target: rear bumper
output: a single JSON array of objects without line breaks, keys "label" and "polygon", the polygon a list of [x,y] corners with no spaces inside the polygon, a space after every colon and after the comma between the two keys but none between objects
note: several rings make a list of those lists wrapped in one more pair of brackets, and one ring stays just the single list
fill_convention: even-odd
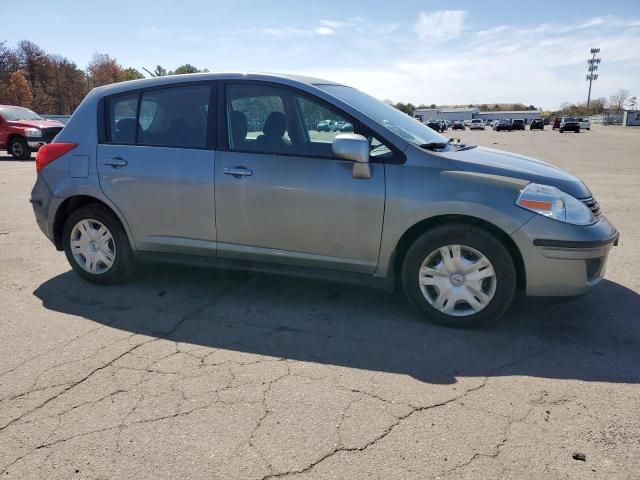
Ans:
[{"label": "rear bumper", "polygon": [[589,226],[578,226],[565,224],[539,216],[535,217],[512,235],[522,254],[526,273],[526,294],[530,296],[572,296],[586,294],[604,278],[608,256],[613,246],[618,244],[619,234],[604,216],[596,224]]},{"label": "rear bumper", "polygon": [[35,185],[32,190],[30,199],[29,200],[32,206],[37,224],[40,229],[47,238],[55,244],[53,227],[51,219],[52,215],[50,215],[54,207],[53,202],[54,198],[46,183],[43,179],[40,173],[38,173]]}]

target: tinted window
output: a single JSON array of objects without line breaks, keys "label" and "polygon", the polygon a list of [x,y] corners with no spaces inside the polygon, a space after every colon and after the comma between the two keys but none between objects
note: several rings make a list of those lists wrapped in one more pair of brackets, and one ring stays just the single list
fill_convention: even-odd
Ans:
[{"label": "tinted window", "polygon": [[152,90],[143,92],[140,109],[138,143],[146,145],[175,147],[182,148],[201,148],[206,146],[207,126],[207,115],[210,89],[209,85],[189,86]]},{"label": "tinted window", "polygon": [[138,92],[126,95],[110,98],[108,102],[109,133],[108,134],[109,141],[116,143],[125,143],[130,144],[135,143],[136,127],[137,123],[136,118],[138,99]]},{"label": "tinted window", "polygon": [[[337,134],[354,132],[354,125],[347,116],[333,109],[322,101],[284,89],[268,86],[246,85],[232,85],[227,87],[227,115],[230,149],[236,151],[249,151],[261,153],[270,153],[333,158],[332,142]],[[372,157],[384,158],[392,156],[392,151],[374,137],[369,137]]]},{"label": "tinted window", "polygon": [[[264,143],[265,127],[269,118],[268,132],[272,134],[272,143],[278,138],[289,147],[291,143],[284,120],[285,118],[284,99],[279,90],[267,87],[239,86],[230,86],[227,90],[227,107],[230,149],[235,150],[241,150],[261,151],[260,145]],[[279,129],[282,133],[278,137],[275,133],[274,125],[279,122]],[[262,151],[266,149],[267,145],[263,145]]]}]

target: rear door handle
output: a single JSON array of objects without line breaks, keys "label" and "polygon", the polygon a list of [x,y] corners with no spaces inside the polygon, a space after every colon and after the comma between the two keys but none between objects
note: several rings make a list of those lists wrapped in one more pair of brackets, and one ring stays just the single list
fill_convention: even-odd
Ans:
[{"label": "rear door handle", "polygon": [[104,165],[112,166],[112,167],[116,169],[125,167],[128,163],[127,161],[119,157],[114,157],[113,159],[107,160],[104,161]]},{"label": "rear door handle", "polygon": [[223,173],[228,175],[232,175],[236,177],[240,177],[251,176],[253,173],[253,171],[244,167],[233,167],[235,168],[224,167],[223,169]]}]

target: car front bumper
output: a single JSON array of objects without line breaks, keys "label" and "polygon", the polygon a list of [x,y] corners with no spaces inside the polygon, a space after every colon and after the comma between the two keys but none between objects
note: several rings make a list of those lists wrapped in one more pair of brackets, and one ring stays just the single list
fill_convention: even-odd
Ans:
[{"label": "car front bumper", "polygon": [[530,296],[575,296],[587,293],[604,278],[607,259],[612,247],[618,244],[619,234],[603,215],[596,224],[588,226],[579,226],[567,224],[540,216],[536,216],[511,235],[519,248],[523,258],[526,280],[526,294]]},{"label": "car front bumper", "polygon": [[27,137],[27,141],[29,148],[33,151],[37,151],[42,146],[48,143],[43,137]]}]

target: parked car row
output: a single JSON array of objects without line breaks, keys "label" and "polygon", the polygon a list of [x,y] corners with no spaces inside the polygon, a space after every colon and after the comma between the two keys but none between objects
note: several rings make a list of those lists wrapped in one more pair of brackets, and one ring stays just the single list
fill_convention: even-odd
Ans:
[{"label": "parked car row", "polygon": [[584,118],[566,117],[556,117],[553,124],[552,128],[553,130],[558,129],[562,133],[566,131],[572,131],[576,133],[579,133],[581,129],[590,130],[590,124],[589,120]]},{"label": "parked car row", "polygon": [[322,132],[353,132],[354,128],[352,124],[348,122],[343,121],[323,120],[317,124],[317,131]]},{"label": "parked car row", "polygon": [[[484,130],[488,128],[498,131],[526,130],[526,121],[523,119],[505,119],[493,120],[478,119],[458,120],[451,122],[447,120],[435,119],[431,119],[425,122],[427,126],[438,132],[443,132],[450,128],[452,130]],[[549,120],[539,118],[531,120],[529,130],[544,130],[544,125],[549,125]]]}]

